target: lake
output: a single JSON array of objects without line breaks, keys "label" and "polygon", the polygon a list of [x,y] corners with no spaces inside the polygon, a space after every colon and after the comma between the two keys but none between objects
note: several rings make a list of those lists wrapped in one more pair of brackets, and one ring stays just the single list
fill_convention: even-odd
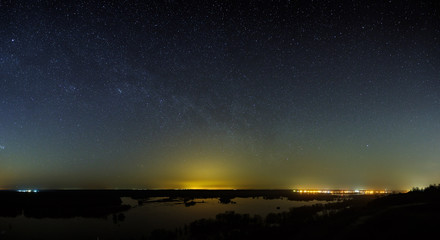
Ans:
[{"label": "lake", "polygon": [[267,199],[263,197],[236,197],[222,201],[227,203],[221,203],[220,198],[196,198],[186,199],[182,198],[152,197],[141,199],[134,199],[130,197],[121,197],[122,204],[132,206],[128,210],[118,212],[97,218],[87,217],[71,217],[67,218],[47,217],[30,217],[23,213],[19,213],[14,217],[0,217],[0,239],[144,239],[155,229],[167,229],[172,230],[202,218],[214,218],[217,214],[232,211],[236,213],[265,216],[269,213],[288,211],[290,208],[329,202],[324,200],[312,200],[306,201],[290,200],[286,197]]}]

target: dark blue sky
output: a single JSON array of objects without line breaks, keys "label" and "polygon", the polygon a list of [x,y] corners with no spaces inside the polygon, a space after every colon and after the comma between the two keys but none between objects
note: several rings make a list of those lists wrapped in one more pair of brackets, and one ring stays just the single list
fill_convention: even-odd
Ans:
[{"label": "dark blue sky", "polygon": [[440,6],[436,1],[126,1],[84,1],[2,1],[0,9],[0,188],[36,187],[41,188],[266,188],[313,187],[387,188],[398,189],[440,182]]}]

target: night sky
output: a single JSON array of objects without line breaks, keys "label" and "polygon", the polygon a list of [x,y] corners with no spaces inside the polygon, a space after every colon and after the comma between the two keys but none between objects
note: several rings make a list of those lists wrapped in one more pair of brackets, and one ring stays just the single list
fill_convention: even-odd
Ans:
[{"label": "night sky", "polygon": [[0,1],[0,188],[296,188],[300,187],[327,188],[372,188],[405,189],[440,182],[440,4],[435,1],[162,1],[4,1]]}]

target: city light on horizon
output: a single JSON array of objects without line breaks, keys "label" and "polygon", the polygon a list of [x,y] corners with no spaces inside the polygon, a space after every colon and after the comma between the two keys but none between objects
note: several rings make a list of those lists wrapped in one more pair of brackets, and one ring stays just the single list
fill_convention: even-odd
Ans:
[{"label": "city light on horizon", "polygon": [[338,195],[351,194],[364,195],[381,194],[402,193],[409,192],[406,190],[390,190],[384,189],[380,190],[362,189],[334,189],[330,190],[326,189],[294,189],[293,192],[303,194],[331,194]]}]

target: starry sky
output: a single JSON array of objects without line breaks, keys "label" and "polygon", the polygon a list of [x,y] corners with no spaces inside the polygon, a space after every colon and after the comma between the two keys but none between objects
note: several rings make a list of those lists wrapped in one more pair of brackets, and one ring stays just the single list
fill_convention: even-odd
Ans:
[{"label": "starry sky", "polygon": [[220,1],[0,1],[0,188],[292,188],[305,187],[328,188],[372,188],[405,189],[440,182],[440,4],[436,1]]}]

